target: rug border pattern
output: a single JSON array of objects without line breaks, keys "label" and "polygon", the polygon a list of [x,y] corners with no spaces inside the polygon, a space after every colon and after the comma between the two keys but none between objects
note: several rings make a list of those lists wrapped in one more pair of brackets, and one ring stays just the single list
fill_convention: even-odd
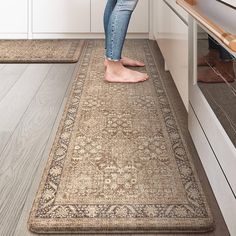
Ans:
[{"label": "rug border pattern", "polygon": [[[206,198],[202,195],[203,191],[199,182],[200,181],[193,176],[197,176],[194,166],[189,162],[190,154],[182,136],[181,131],[176,122],[176,118],[163,85],[160,74],[155,63],[153,64],[154,59],[149,46],[148,41],[144,41],[144,46],[145,56],[147,60],[148,67],[147,68],[149,73],[153,79],[156,90],[157,96],[162,97],[160,104],[163,113],[162,114],[165,121],[172,120],[171,125],[166,124],[168,134],[172,143],[173,150],[176,155],[176,159],[177,165],[188,165],[192,170],[191,180],[199,191],[199,197],[197,202],[193,201],[185,205],[180,204],[180,208],[186,208],[189,212],[194,209],[194,212],[198,212],[198,214],[189,214],[190,220],[185,217],[182,218],[174,213],[176,205],[170,205],[165,209],[160,205],[151,205],[156,207],[158,211],[162,213],[155,217],[162,218],[162,226],[166,224],[164,232],[165,230],[170,231],[174,229],[178,232],[178,224],[182,223],[185,222],[186,228],[179,231],[187,231],[189,232],[196,231],[190,226],[194,217],[199,225],[198,232],[202,230],[205,231],[213,228],[213,219],[209,207],[206,203]],[[49,202],[47,207],[40,212],[37,210],[38,206],[43,205],[41,195],[43,191],[43,185],[46,189],[47,187],[46,183],[59,184],[58,180],[53,182],[49,179],[50,173],[50,167],[53,161],[60,162],[63,167],[63,160],[66,156],[67,146],[69,143],[69,139],[63,141],[63,140],[60,136],[63,129],[71,132],[74,129],[72,124],[65,125],[64,121],[66,120],[75,119],[75,117],[77,110],[72,108],[78,108],[79,99],[83,89],[84,80],[85,80],[88,68],[87,62],[89,61],[94,42],[94,40],[89,40],[86,44],[83,54],[81,56],[82,60],[80,67],[81,74],[76,78],[73,84],[72,89],[57,132],[55,141],[50,153],[50,157],[46,166],[40,186],[31,213],[29,221],[29,227],[33,230],[36,226],[37,230],[43,231],[43,226],[47,220],[49,223],[51,215],[46,215],[53,210],[52,209],[56,210],[58,206],[53,205],[53,199]],[[78,211],[72,210],[70,206],[65,206],[65,209],[74,213],[70,217],[71,222],[75,221],[80,218],[82,225],[84,216],[79,217]],[[60,158],[54,159],[53,155],[58,147],[55,144],[59,143],[64,151]],[[136,229],[142,230],[142,224],[146,220],[143,218],[136,217]],[[69,215],[62,215],[58,220],[58,225],[52,231],[57,231],[58,226],[62,230],[60,226],[60,222],[67,224],[70,229],[70,224],[62,220]],[[166,223],[166,218],[179,218],[178,223],[174,224],[170,227]],[[155,227],[155,218],[146,218],[150,221],[154,220],[154,221],[149,224],[150,230],[153,226],[153,230],[159,232],[159,230],[163,232],[160,226],[158,229]],[[173,139],[171,133],[173,129],[178,129],[180,136],[179,140]],[[40,220],[44,220],[42,218],[38,219],[37,216],[41,215],[45,214],[45,222],[41,225]],[[76,97],[75,105],[71,105],[68,101]],[[143,205],[140,204],[135,206],[140,210],[147,204]],[[109,218],[107,222],[103,222],[105,229],[109,224]],[[119,218],[125,227],[125,219]],[[182,177],[183,185],[185,185],[187,181]],[[91,224],[91,228],[88,227],[89,232],[94,229]],[[162,214],[167,212],[168,212],[168,215]],[[73,112],[69,112],[69,110],[73,110]],[[114,226],[112,230],[116,230]],[[118,227],[117,231],[121,231]],[[202,220],[198,221],[200,217]],[[164,109],[168,107],[170,109]],[[182,149],[179,149],[180,145]],[[112,207],[112,205],[106,207]]]}]

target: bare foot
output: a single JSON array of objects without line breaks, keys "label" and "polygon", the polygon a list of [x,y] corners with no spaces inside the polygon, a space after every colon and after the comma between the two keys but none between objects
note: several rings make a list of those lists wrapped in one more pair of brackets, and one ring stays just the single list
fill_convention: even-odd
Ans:
[{"label": "bare foot", "polygon": [[212,67],[213,66],[216,64],[217,60],[219,60],[219,51],[216,49],[210,49],[207,55],[203,56],[198,58],[198,63],[197,61],[198,66],[209,66],[209,63]]},{"label": "bare foot", "polygon": [[[145,65],[144,63],[136,60],[131,59],[127,57],[122,57],[121,61],[124,66],[140,67],[144,67]],[[105,58],[104,65],[107,66],[108,60],[106,59]]]},{"label": "bare foot", "polygon": [[122,63],[123,62],[111,62],[109,61],[107,65],[107,68],[105,74],[105,81],[119,83],[135,83],[144,81],[148,79],[148,75],[147,74],[136,71],[131,70],[124,67]]},{"label": "bare foot", "polygon": [[215,72],[212,68],[208,67],[204,68],[203,66],[202,68],[198,70],[198,82],[211,83],[218,83],[233,82],[235,81],[235,75],[233,67],[233,62],[231,61],[219,61],[221,62],[216,62],[216,66],[214,68],[218,73]]}]

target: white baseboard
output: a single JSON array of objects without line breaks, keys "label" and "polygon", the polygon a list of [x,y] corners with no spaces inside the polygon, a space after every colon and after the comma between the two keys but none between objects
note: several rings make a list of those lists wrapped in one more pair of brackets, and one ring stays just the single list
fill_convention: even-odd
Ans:
[{"label": "white baseboard", "polygon": [[28,34],[26,33],[0,33],[0,39],[26,39],[28,38]]}]

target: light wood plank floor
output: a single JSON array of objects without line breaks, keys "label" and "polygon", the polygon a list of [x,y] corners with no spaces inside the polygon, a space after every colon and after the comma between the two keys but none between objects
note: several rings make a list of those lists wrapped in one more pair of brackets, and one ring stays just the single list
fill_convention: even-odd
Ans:
[{"label": "light wood plank floor", "polygon": [[[0,64],[0,236],[30,236],[34,235],[27,230],[27,220],[39,183],[61,116],[64,109],[74,76],[76,75],[79,63],[75,64]],[[186,125],[187,115],[173,82],[170,77],[169,73],[164,72],[163,61],[158,48],[153,43],[153,50],[157,58],[157,64],[162,68],[161,73],[166,79],[166,83],[167,91],[173,95],[171,101],[175,107],[182,127],[184,128],[187,141],[191,147],[195,157],[195,164],[199,172],[203,185],[210,200],[216,223],[216,229],[213,233],[199,234],[193,234],[197,236],[228,236],[229,234],[200,162],[188,133]],[[164,234],[167,236],[172,236],[176,234]],[[180,234],[186,236],[191,234]]]},{"label": "light wood plank floor", "polygon": [[[38,172],[41,172],[43,168],[43,162],[40,167],[41,162],[48,158],[43,155],[53,128],[60,111],[64,105],[69,86],[75,73],[76,64],[39,64],[17,65],[6,64],[0,71],[0,78],[5,76],[7,69],[9,74],[12,69],[13,73],[20,72],[15,77],[15,81],[5,94],[0,103],[0,197],[0,235],[18,235],[15,231],[19,220],[21,216],[29,194],[31,193],[30,188]],[[0,79],[0,87],[3,85]],[[27,235],[24,232],[20,235]],[[32,191],[32,201],[34,194]],[[40,180],[40,175],[37,179]],[[3,80],[5,85],[7,83]]]}]

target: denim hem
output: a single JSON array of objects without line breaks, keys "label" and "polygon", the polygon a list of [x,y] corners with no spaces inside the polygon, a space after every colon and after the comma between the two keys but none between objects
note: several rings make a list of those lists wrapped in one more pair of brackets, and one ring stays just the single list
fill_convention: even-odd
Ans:
[{"label": "denim hem", "polygon": [[122,59],[113,59],[106,56],[105,57],[106,59],[110,61],[117,62],[118,62]]}]

